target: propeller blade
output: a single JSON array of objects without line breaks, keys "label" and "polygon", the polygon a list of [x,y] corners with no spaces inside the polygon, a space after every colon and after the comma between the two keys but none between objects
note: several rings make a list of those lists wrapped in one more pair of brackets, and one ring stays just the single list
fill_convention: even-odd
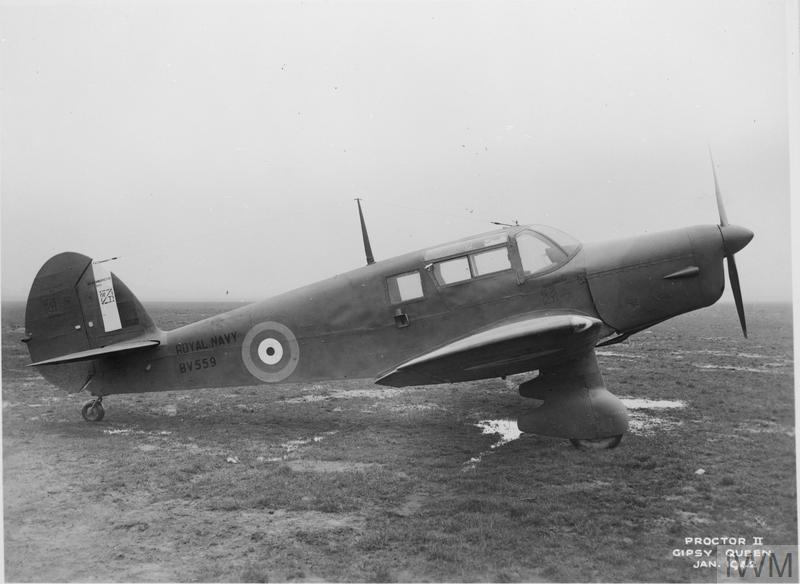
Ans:
[{"label": "propeller blade", "polygon": [[733,254],[726,256],[729,278],[741,327],[745,338],[747,338],[747,329],[743,304],[738,272]]},{"label": "propeller blade", "polygon": [[716,198],[720,219],[720,225],[723,226],[728,225],[728,221],[723,202],[718,182],[717,176],[715,170],[715,166],[712,153],[709,146],[709,155],[711,159],[712,171],[714,180],[715,188],[715,192]]},{"label": "propeller blade", "polygon": [[745,338],[747,338],[747,329],[738,272],[734,257],[734,253],[744,247],[753,237],[752,232],[744,228],[736,226],[729,226],[716,173],[713,156],[710,146],[708,147],[714,181],[716,198],[720,220],[720,229],[723,239],[723,245],[728,267],[728,274],[741,327]]}]

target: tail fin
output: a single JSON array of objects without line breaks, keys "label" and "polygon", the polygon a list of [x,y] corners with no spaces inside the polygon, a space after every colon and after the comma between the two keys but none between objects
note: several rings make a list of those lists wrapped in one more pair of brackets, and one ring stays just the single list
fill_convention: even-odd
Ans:
[{"label": "tail fin", "polygon": [[[108,346],[128,341],[156,340],[160,332],[140,303],[123,282],[106,270],[105,266],[82,254],[67,252],[54,256],[43,265],[33,282],[26,306],[26,342],[33,364],[46,365],[39,370],[47,380],[69,391],[79,391],[88,384],[95,370],[90,358],[116,350]],[[139,343],[134,345],[138,348],[143,346]]]}]

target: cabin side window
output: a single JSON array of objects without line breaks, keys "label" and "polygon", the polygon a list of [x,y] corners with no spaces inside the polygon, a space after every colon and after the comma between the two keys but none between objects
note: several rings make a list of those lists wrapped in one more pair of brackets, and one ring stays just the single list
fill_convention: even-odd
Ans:
[{"label": "cabin side window", "polygon": [[508,249],[503,247],[483,252],[477,253],[471,256],[473,264],[473,270],[475,277],[511,269],[511,264],[508,255]]},{"label": "cabin side window", "polygon": [[439,285],[445,286],[462,282],[488,275],[512,269],[508,248],[505,246],[445,260],[428,265],[427,269],[431,270],[435,279]]},{"label": "cabin side window", "polygon": [[389,277],[387,280],[390,302],[393,304],[418,299],[424,296],[421,279],[419,272],[415,271]]},{"label": "cabin side window", "polygon": [[567,259],[567,255],[558,247],[528,232],[522,232],[517,237],[517,244],[523,270],[527,274],[532,274],[546,270],[552,266],[563,262]]},{"label": "cabin side window", "polygon": [[433,272],[437,282],[443,285],[451,284],[468,280],[472,277],[468,258],[464,256],[436,263],[433,267]]}]

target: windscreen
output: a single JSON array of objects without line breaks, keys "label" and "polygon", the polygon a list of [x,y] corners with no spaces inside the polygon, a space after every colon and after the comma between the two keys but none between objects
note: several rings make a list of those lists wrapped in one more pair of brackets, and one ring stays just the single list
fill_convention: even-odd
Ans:
[{"label": "windscreen", "polygon": [[573,237],[555,228],[543,225],[532,225],[531,229],[541,234],[555,242],[569,256],[573,255],[577,251],[580,246],[580,242]]},{"label": "windscreen", "polygon": [[516,236],[517,247],[523,271],[528,275],[536,274],[552,270],[565,263],[578,251],[580,244],[577,240],[558,230],[549,227],[537,225],[519,232]]}]

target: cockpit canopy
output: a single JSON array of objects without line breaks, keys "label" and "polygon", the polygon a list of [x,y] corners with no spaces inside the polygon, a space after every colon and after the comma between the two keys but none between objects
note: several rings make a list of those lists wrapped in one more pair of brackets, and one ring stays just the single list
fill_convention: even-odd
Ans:
[{"label": "cockpit canopy", "polygon": [[[424,254],[424,269],[430,273],[437,286],[446,287],[494,276],[506,272],[516,272],[519,282],[557,269],[577,254],[581,246],[577,240],[559,230],[545,226],[534,225],[512,228],[471,237],[426,250]],[[389,302],[393,304],[422,300],[426,297],[420,270],[415,269],[387,276],[386,280]]]},{"label": "cockpit canopy", "polygon": [[[512,269],[521,270],[524,277],[553,270],[565,263],[580,249],[580,243],[570,236],[554,228],[537,225],[511,229],[501,232],[494,232],[462,240],[428,250],[425,255],[426,261],[434,260],[427,267],[432,273],[438,284],[445,286]],[[515,255],[519,257],[519,264],[516,260]]]}]

